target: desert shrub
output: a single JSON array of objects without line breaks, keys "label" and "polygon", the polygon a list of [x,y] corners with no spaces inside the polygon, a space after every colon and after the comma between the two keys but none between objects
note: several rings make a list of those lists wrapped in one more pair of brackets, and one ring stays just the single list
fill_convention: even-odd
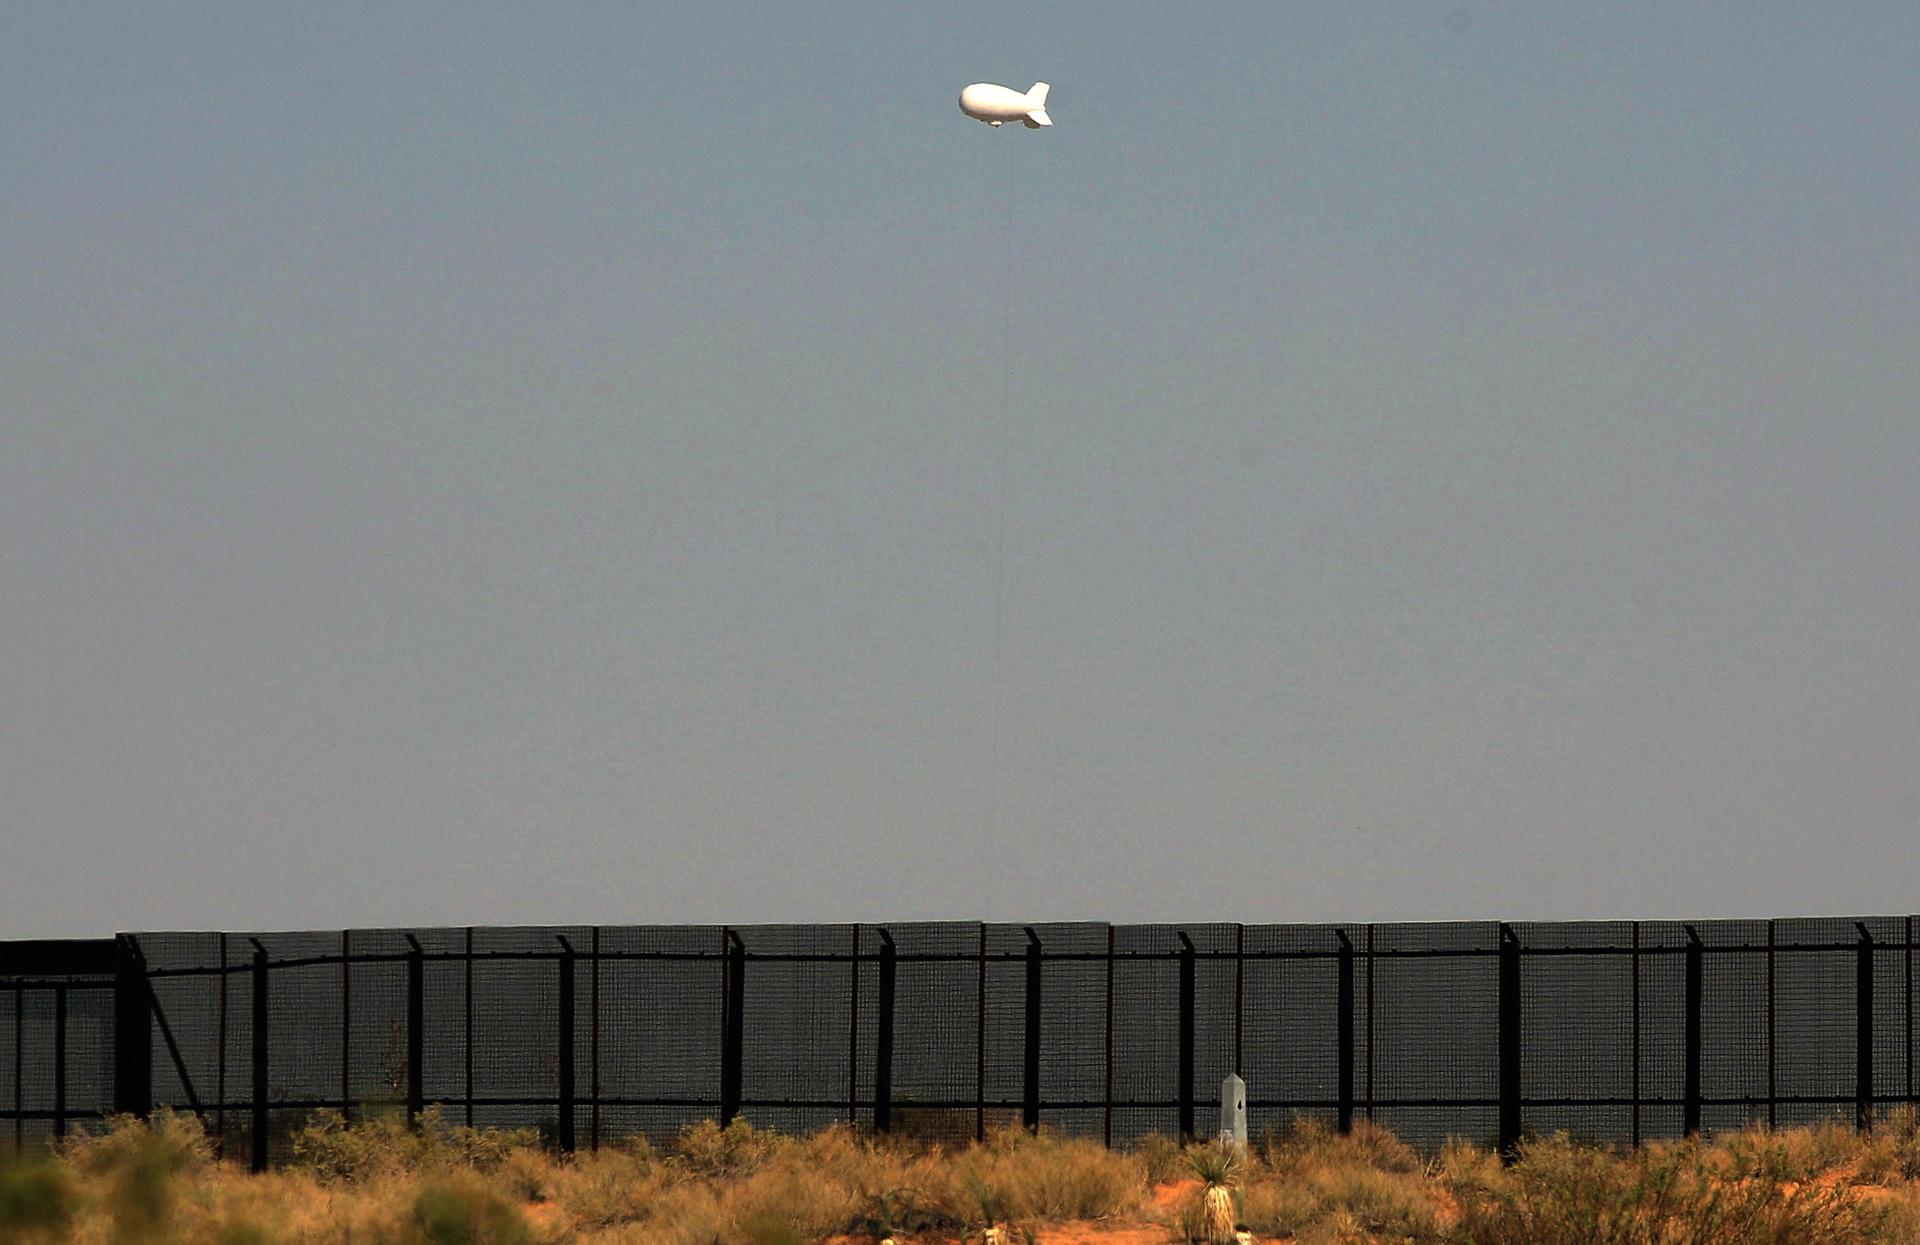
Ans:
[{"label": "desert shrub", "polygon": [[1430,1240],[1438,1234],[1434,1205],[1423,1178],[1406,1173],[1373,1169],[1355,1165],[1334,1168],[1310,1178],[1309,1186],[1323,1208],[1323,1218],[1346,1216],[1366,1232],[1395,1239]]},{"label": "desert shrub", "polygon": [[[1248,1184],[1240,1193],[1240,1219],[1250,1231],[1261,1237],[1296,1237],[1323,1219],[1325,1208],[1313,1191],[1303,1183],[1291,1180],[1265,1180]],[[1185,1233],[1189,1225],[1183,1222],[1179,1225]]]},{"label": "desert shrub", "polygon": [[1425,1241],[1442,1239],[1435,1202],[1426,1178],[1414,1174],[1382,1171],[1350,1162],[1254,1181],[1241,1191],[1240,1219],[1250,1231],[1262,1236],[1292,1236],[1304,1240],[1337,1240],[1357,1233],[1370,1238]]},{"label": "desert shrub", "polygon": [[211,1245],[274,1245],[274,1237],[266,1228],[250,1220],[230,1219],[218,1223],[214,1228],[210,1237]]},{"label": "desert shrub", "polygon": [[513,1153],[539,1146],[538,1129],[500,1130],[448,1124],[438,1106],[422,1111],[415,1126],[410,1127],[401,1113],[382,1113],[350,1124],[338,1111],[318,1110],[290,1137],[295,1164],[325,1179],[361,1181],[377,1174],[467,1168],[485,1173],[498,1170]]},{"label": "desert shrub", "polygon": [[738,1236],[743,1245],[805,1245],[806,1240],[792,1217],[778,1208],[762,1207],[751,1212],[739,1220]]},{"label": "desert shrub", "polygon": [[26,1242],[58,1239],[64,1236],[74,1214],[75,1189],[67,1172],[46,1157],[29,1159],[0,1154],[0,1240]]},{"label": "desert shrub", "polygon": [[857,1225],[864,1200],[845,1184],[828,1174],[813,1170],[801,1164],[782,1161],[719,1189],[729,1218],[742,1226],[752,1222],[765,1229],[775,1216],[811,1240],[850,1231]]},{"label": "desert shrub", "polygon": [[1728,1179],[1716,1171],[1712,1156],[1693,1144],[1652,1145],[1635,1154],[1619,1156],[1558,1137],[1527,1143],[1507,1185],[1462,1203],[1459,1237],[1476,1245],[1656,1245],[1682,1240],[1690,1245],[1839,1245],[1873,1240],[1889,1220],[1887,1212],[1858,1202],[1845,1188],[1802,1185],[1785,1187],[1765,1180]]},{"label": "desert shrub", "polygon": [[924,1232],[937,1225],[939,1217],[937,1211],[923,1203],[921,1196],[916,1190],[901,1185],[875,1191],[866,1195],[857,1221],[853,1226],[855,1231],[877,1242],[907,1234]]},{"label": "desert shrub", "polygon": [[1786,1179],[1807,1180],[1851,1169],[1857,1163],[1862,1147],[1862,1138],[1852,1124],[1834,1120],[1827,1120],[1811,1127],[1782,1130],[1773,1135],[1786,1147],[1786,1161],[1790,1174]]},{"label": "desert shrub", "polygon": [[583,1228],[596,1229],[642,1221],[670,1178],[670,1170],[656,1161],[650,1148],[643,1142],[632,1146],[606,1147],[595,1153],[576,1155],[571,1162],[554,1166],[546,1178],[546,1194]]},{"label": "desert shrub", "polygon": [[744,1120],[735,1120],[723,1128],[711,1119],[684,1127],[665,1150],[668,1160],[689,1174],[712,1179],[724,1179],[746,1175],[763,1167],[786,1139],[769,1130],[757,1130]]},{"label": "desert shrub", "polygon": [[644,1219],[615,1229],[614,1241],[648,1245],[731,1245],[735,1219],[720,1191],[705,1181],[684,1181],[665,1185],[648,1205]]},{"label": "desert shrub", "polygon": [[1805,1179],[1811,1173],[1797,1169],[1787,1140],[1762,1124],[1718,1135],[1708,1153],[1709,1160],[1720,1177],[1731,1180],[1755,1179],[1776,1182]]},{"label": "desert shrub", "polygon": [[1458,1138],[1450,1138],[1436,1153],[1427,1168],[1427,1175],[1446,1193],[1456,1196],[1482,1194],[1502,1186],[1507,1174],[1498,1154]]},{"label": "desert shrub", "polygon": [[1152,1186],[1187,1176],[1188,1170],[1183,1147],[1178,1141],[1155,1131],[1142,1137],[1135,1143],[1132,1154],[1141,1167],[1145,1180]]},{"label": "desert shrub", "polygon": [[1890,1113],[1869,1136],[1860,1134],[1850,1123],[1831,1119],[1814,1126],[1777,1130],[1759,1124],[1718,1136],[1705,1153],[1714,1171],[1724,1179],[1802,1182],[1835,1175],[1868,1182],[1882,1182],[1920,1172],[1920,1142],[1916,1142],[1912,1113],[1902,1108]]},{"label": "desert shrub", "polygon": [[1146,1183],[1140,1163],[1133,1156],[1109,1150],[1097,1142],[1066,1138],[1044,1130],[1035,1136],[1017,1128],[992,1134],[987,1144],[955,1153],[929,1173],[934,1201],[951,1224],[980,1226],[1029,1218],[1046,1220],[1107,1218],[1137,1210],[1146,1194]]},{"label": "desert shrub", "polygon": [[494,1190],[484,1178],[473,1172],[456,1172],[427,1178],[414,1201],[406,1235],[408,1245],[525,1245],[532,1240],[529,1226],[520,1211]]},{"label": "desert shrub", "polygon": [[1886,1184],[1920,1178],[1920,1120],[1911,1104],[1897,1104],[1876,1117],[1871,1134],[1860,1139],[1856,1159],[1855,1176],[1863,1182]]},{"label": "desert shrub", "polygon": [[1016,1217],[1047,1219],[1106,1219],[1138,1209],[1145,1193],[1145,1179],[1137,1163],[1092,1141],[1063,1139],[1044,1134],[1003,1161],[1009,1169],[1001,1179]]},{"label": "desert shrub", "polygon": [[174,1238],[183,1245],[209,1242],[232,1245],[340,1245],[347,1241],[393,1243],[418,1187],[411,1177],[355,1187],[350,1194],[336,1186],[322,1183],[309,1172],[285,1169],[251,1176],[238,1166],[217,1164],[193,1181],[184,1182],[174,1224]]},{"label": "desert shrub", "polygon": [[513,1150],[506,1154],[493,1171],[493,1177],[505,1195],[517,1201],[538,1203],[552,1200],[558,1170],[566,1164],[547,1151],[527,1148]]},{"label": "desert shrub", "polygon": [[1277,1173],[1340,1166],[1369,1166],[1386,1172],[1409,1173],[1423,1171],[1424,1165],[1418,1153],[1383,1126],[1364,1120],[1354,1120],[1349,1133],[1343,1134],[1326,1121],[1315,1117],[1296,1116],[1285,1128],[1264,1131],[1257,1151],[1262,1165]]},{"label": "desert shrub", "polygon": [[80,1137],[67,1144],[66,1157],[73,1167],[102,1189],[102,1201],[112,1225],[112,1240],[143,1245],[165,1239],[171,1229],[183,1183],[203,1174],[212,1162],[210,1142],[194,1117],[162,1110],[146,1122],[127,1115],[113,1118],[104,1133]]}]

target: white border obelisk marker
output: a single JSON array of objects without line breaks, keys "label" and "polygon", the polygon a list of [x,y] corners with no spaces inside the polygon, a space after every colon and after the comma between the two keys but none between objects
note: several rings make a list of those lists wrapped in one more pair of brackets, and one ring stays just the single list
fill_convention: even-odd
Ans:
[{"label": "white border obelisk marker", "polygon": [[1223,1144],[1245,1150],[1248,1140],[1246,1116],[1246,1084],[1237,1074],[1229,1074],[1223,1081],[1221,1087],[1221,1120],[1219,1138]]}]

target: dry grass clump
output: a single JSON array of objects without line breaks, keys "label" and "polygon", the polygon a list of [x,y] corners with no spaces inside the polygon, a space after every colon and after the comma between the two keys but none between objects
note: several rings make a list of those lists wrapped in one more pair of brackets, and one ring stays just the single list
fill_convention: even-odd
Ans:
[{"label": "dry grass clump", "polygon": [[1868,1183],[1889,1184],[1920,1179],[1920,1115],[1911,1104],[1899,1104],[1888,1109],[1874,1121],[1872,1131],[1863,1137],[1856,1134],[1859,1146],[1854,1173],[1857,1179]]},{"label": "dry grass clump", "polygon": [[1761,1124],[1718,1136],[1703,1156],[1715,1173],[1727,1179],[1802,1182],[1850,1172],[1860,1160],[1864,1144],[1857,1131],[1834,1120],[1811,1127],[1775,1131]]},{"label": "dry grass clump", "polygon": [[1241,1194],[1241,1219],[1246,1229],[1263,1236],[1290,1236],[1303,1242],[1441,1240],[1437,1192],[1417,1152],[1382,1127],[1360,1120],[1344,1136],[1323,1121],[1298,1117],[1284,1130],[1268,1130],[1257,1148],[1257,1160]]},{"label": "dry grass clump", "polygon": [[709,1245],[716,1240],[781,1245],[790,1236],[805,1242],[837,1235],[917,1231],[954,1224],[944,1166],[932,1153],[918,1153],[836,1127],[802,1138],[783,1137],[737,1122],[723,1130],[709,1123],[692,1126],[658,1151],[641,1144],[551,1161],[537,1183],[568,1220],[583,1230],[608,1232],[607,1241],[656,1241],[671,1245]]},{"label": "dry grass clump", "polygon": [[581,1228],[592,1231],[643,1220],[670,1181],[671,1171],[657,1157],[652,1149],[644,1143],[606,1147],[595,1153],[578,1154],[569,1162],[554,1162],[541,1155],[527,1155],[528,1160],[545,1160],[535,1200],[550,1201],[562,1209]]},{"label": "dry grass clump", "polygon": [[[1920,1240],[1920,1140],[1911,1114],[1891,1113],[1866,1137],[1843,1128],[1743,1131],[1712,1143],[1658,1143],[1624,1153],[1553,1137],[1528,1142],[1513,1166],[1466,1142],[1451,1142],[1426,1162],[1384,1130],[1363,1126],[1346,1136],[1307,1121],[1270,1135],[1251,1153],[1149,1139],[1129,1154],[1053,1133],[998,1129],[983,1145],[950,1146],[863,1134],[843,1125],[804,1137],[784,1137],[745,1125],[696,1125],[658,1148],[637,1142],[565,1157],[531,1145],[532,1134],[487,1134],[448,1128],[435,1118],[414,1133],[385,1120],[353,1125],[321,1118],[298,1136],[296,1163],[259,1177],[215,1159],[193,1118],[159,1113],[150,1124],[119,1119],[102,1135],[69,1141],[50,1158],[0,1160],[0,1245],[811,1245],[849,1238],[1030,1242],[1064,1220],[1108,1220],[1131,1231],[1221,1245],[1246,1231],[1308,1245],[1870,1245]],[[1154,1202],[1148,1194],[1156,1181],[1173,1181],[1180,1200]]]},{"label": "dry grass clump", "polygon": [[337,1110],[316,1111],[291,1137],[295,1165],[323,1179],[358,1181],[378,1175],[409,1171],[467,1169],[483,1172],[497,1171],[514,1153],[538,1148],[540,1138],[537,1129],[499,1130],[449,1124],[438,1106],[422,1111],[414,1127],[398,1112],[383,1113],[349,1124]]},{"label": "dry grass clump", "polygon": [[1782,1182],[1837,1181],[1859,1184],[1886,1185],[1920,1178],[1920,1127],[1913,1108],[1902,1103],[1885,1111],[1865,1134],[1836,1119],[1810,1127],[1774,1130],[1760,1124],[1719,1136],[1707,1150],[1707,1158],[1716,1174],[1726,1179]]},{"label": "dry grass clump", "polygon": [[1182,1178],[1190,1174],[1185,1156],[1185,1149],[1178,1140],[1161,1133],[1155,1132],[1145,1135],[1136,1142],[1131,1152],[1149,1185],[1156,1185]]},{"label": "dry grass clump", "polygon": [[1369,1239],[1429,1241],[1441,1239],[1435,1188],[1421,1174],[1383,1171],[1347,1162],[1300,1169],[1285,1175],[1265,1173],[1248,1182],[1241,1195],[1241,1220],[1247,1229],[1261,1236],[1297,1237],[1301,1242]]},{"label": "dry grass clump", "polygon": [[1423,1171],[1425,1165],[1416,1151],[1386,1128],[1368,1120],[1354,1120],[1349,1133],[1343,1134],[1322,1119],[1297,1116],[1285,1129],[1266,1129],[1258,1146],[1259,1161],[1269,1170],[1278,1173],[1351,1166],[1368,1167],[1387,1172],[1412,1173]]},{"label": "dry grass clump", "polygon": [[1480,1245],[1663,1245],[1680,1240],[1693,1245],[1851,1245],[1883,1239],[1892,1218],[1887,1208],[1868,1205],[1842,1185],[1786,1184],[1757,1179],[1728,1179],[1710,1149],[1693,1143],[1652,1144],[1626,1155],[1576,1143],[1563,1136],[1529,1142],[1505,1177],[1462,1201],[1457,1238]]},{"label": "dry grass clump", "polygon": [[[929,1152],[924,1186],[948,1223],[964,1227],[991,1217],[1011,1222],[1022,1220],[1108,1219],[1139,1211],[1148,1187],[1143,1165],[1133,1156],[1110,1150],[1095,1141],[1065,1137],[1044,1128],[1036,1135],[1011,1127],[990,1134],[986,1145],[961,1150],[949,1156],[937,1149]],[[978,1202],[984,1193],[999,1215],[983,1214]]]}]

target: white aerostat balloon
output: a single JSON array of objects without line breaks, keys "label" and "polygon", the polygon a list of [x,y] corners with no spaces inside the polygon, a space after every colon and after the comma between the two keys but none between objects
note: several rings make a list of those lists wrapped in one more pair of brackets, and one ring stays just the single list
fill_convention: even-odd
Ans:
[{"label": "white aerostat balloon", "polygon": [[1032,130],[1053,125],[1045,107],[1049,86],[1047,82],[1037,82],[1025,93],[998,84],[977,83],[966,86],[959,96],[959,107],[967,115],[996,128],[1010,121],[1019,121]]}]

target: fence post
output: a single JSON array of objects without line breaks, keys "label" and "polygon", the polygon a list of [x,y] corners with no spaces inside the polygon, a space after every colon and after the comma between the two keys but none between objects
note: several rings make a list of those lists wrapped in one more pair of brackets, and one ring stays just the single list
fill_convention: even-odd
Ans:
[{"label": "fence post", "polygon": [[114,1040],[115,1058],[113,1110],[146,1119],[152,1108],[152,1028],[150,995],[144,956],[132,936],[122,935],[116,941],[114,1002],[115,1012]]},{"label": "fence post", "polygon": [[406,1118],[409,1129],[417,1128],[424,1108],[424,951],[412,933],[407,938],[411,948],[407,958],[407,1031]]},{"label": "fence post", "polygon": [[722,1083],[721,1124],[724,1128],[737,1117],[741,1108],[743,1080],[744,1000],[745,947],[737,932],[727,929],[729,945],[726,955],[724,1027],[722,1053]]},{"label": "fence post", "polygon": [[1521,1096],[1521,1029],[1520,942],[1510,925],[1501,922],[1498,935],[1498,1034],[1499,1056],[1498,1081],[1498,1148],[1504,1161],[1511,1163],[1516,1157],[1522,1129]]},{"label": "fence post", "polygon": [[1641,929],[1639,920],[1631,922],[1632,939],[1630,967],[1631,1011],[1631,1084],[1632,1102],[1630,1118],[1630,1144],[1637,1150],[1641,1143],[1642,1096],[1641,1043],[1642,1028],[1640,979],[1641,962]]},{"label": "fence post", "polygon": [[68,986],[64,983],[55,986],[54,1099],[53,1134],[56,1139],[64,1138],[66,1132],[67,1076]]},{"label": "fence post", "polygon": [[349,931],[342,929],[340,936],[341,975],[340,1086],[341,1103],[340,1108],[343,1120],[351,1118],[352,1107],[351,1088],[351,947]]},{"label": "fence post", "polygon": [[1245,925],[1237,922],[1235,948],[1235,981],[1234,1004],[1235,1017],[1234,1038],[1234,1075],[1240,1075],[1243,1071],[1244,1049],[1243,1045],[1244,1023],[1244,970],[1245,950],[1244,945]]},{"label": "fence post", "polygon": [[1776,1128],[1778,1109],[1777,1074],[1777,1044],[1776,921],[1770,918],[1766,923],[1767,936],[1766,955],[1767,997],[1767,1075],[1768,1129]]},{"label": "fence post", "polygon": [[1683,1130],[1688,1137],[1698,1135],[1702,1126],[1701,1059],[1702,1033],[1701,1024],[1703,944],[1695,928],[1688,924],[1685,929],[1688,940],[1685,956]]},{"label": "fence post", "polygon": [[859,1041],[861,925],[856,921],[852,926],[850,965],[847,1108],[847,1123],[851,1128],[857,1121],[858,1047]]},{"label": "fence post", "polygon": [[224,932],[219,935],[220,971],[218,977],[216,1048],[217,1053],[216,1074],[216,1112],[217,1154],[222,1158],[226,1157],[228,1137],[226,1124],[229,980],[230,973],[228,935]]},{"label": "fence post", "polygon": [[1859,937],[1856,955],[1856,1128],[1863,1133],[1871,1131],[1873,1114],[1873,1080],[1874,942],[1864,922],[1855,922]]},{"label": "fence post", "polygon": [[252,1011],[252,1059],[251,1126],[249,1148],[251,1170],[256,1173],[266,1171],[268,1154],[269,1114],[269,970],[267,950],[255,939],[251,981]]},{"label": "fence post", "polygon": [[875,1093],[873,1123],[876,1132],[885,1133],[891,1131],[892,1074],[896,964],[896,948],[893,936],[882,926],[878,931],[882,943],[879,960],[877,1020],[875,1043]]},{"label": "fence post", "polygon": [[13,1065],[12,1069],[13,1097],[12,1101],[14,1145],[17,1152],[24,1143],[24,1103],[23,1099],[24,1077],[24,1021],[25,999],[24,987],[16,981],[13,985],[14,1002],[13,1019]]},{"label": "fence post", "polygon": [[600,999],[601,926],[592,926],[590,949],[590,1105],[590,1149],[597,1154],[600,1147],[602,1082],[601,1078],[600,1045],[601,1032]]},{"label": "fence post", "polygon": [[468,926],[464,929],[463,964],[463,1090],[465,1123],[472,1128],[474,1121],[473,1030],[474,1008],[473,982],[474,962],[474,927]]},{"label": "fence post", "polygon": [[1366,1013],[1365,1044],[1367,1066],[1365,1084],[1365,1116],[1370,1124],[1375,1120],[1376,1053],[1375,1032],[1376,1002],[1375,981],[1376,924],[1369,922],[1366,928],[1366,961],[1365,999]]},{"label": "fence post", "polygon": [[1023,1104],[1023,1125],[1030,1131],[1037,1132],[1039,1123],[1040,1081],[1041,1003],[1042,947],[1033,928],[1026,926],[1028,945],[1026,949],[1026,1015],[1023,1070],[1024,1099]]},{"label": "fence post", "polygon": [[572,1153],[576,1147],[575,1124],[575,951],[565,936],[558,936],[563,949],[558,960],[557,1114],[556,1141],[562,1153]]},{"label": "fence post", "polygon": [[975,1115],[975,1143],[984,1143],[986,1135],[985,1112],[985,1088],[987,1013],[987,952],[988,934],[986,922],[980,922],[978,929],[976,1008]]},{"label": "fence post", "polygon": [[1340,944],[1337,959],[1336,1017],[1338,1072],[1338,1130],[1343,1135],[1351,1132],[1355,1105],[1354,1061],[1355,1057],[1354,1024],[1354,948],[1349,936],[1343,928],[1336,928],[1334,932]]},{"label": "fence post", "polygon": [[24,1027],[25,993],[21,983],[15,982],[13,986],[14,1003],[13,1016],[13,1053],[12,1070],[13,1098],[12,1103],[14,1144],[17,1152],[24,1143],[24,1103],[23,1099],[24,1077]]},{"label": "fence post", "polygon": [[1194,1062],[1195,1026],[1195,947],[1184,930],[1178,934],[1182,944],[1178,962],[1179,1015],[1178,1056],[1179,1131],[1183,1141],[1192,1141],[1195,1135]]},{"label": "fence post", "polygon": [[1103,1059],[1103,1144],[1111,1149],[1112,1143],[1113,1093],[1113,1026],[1115,929],[1109,922],[1106,928],[1105,991]]}]

